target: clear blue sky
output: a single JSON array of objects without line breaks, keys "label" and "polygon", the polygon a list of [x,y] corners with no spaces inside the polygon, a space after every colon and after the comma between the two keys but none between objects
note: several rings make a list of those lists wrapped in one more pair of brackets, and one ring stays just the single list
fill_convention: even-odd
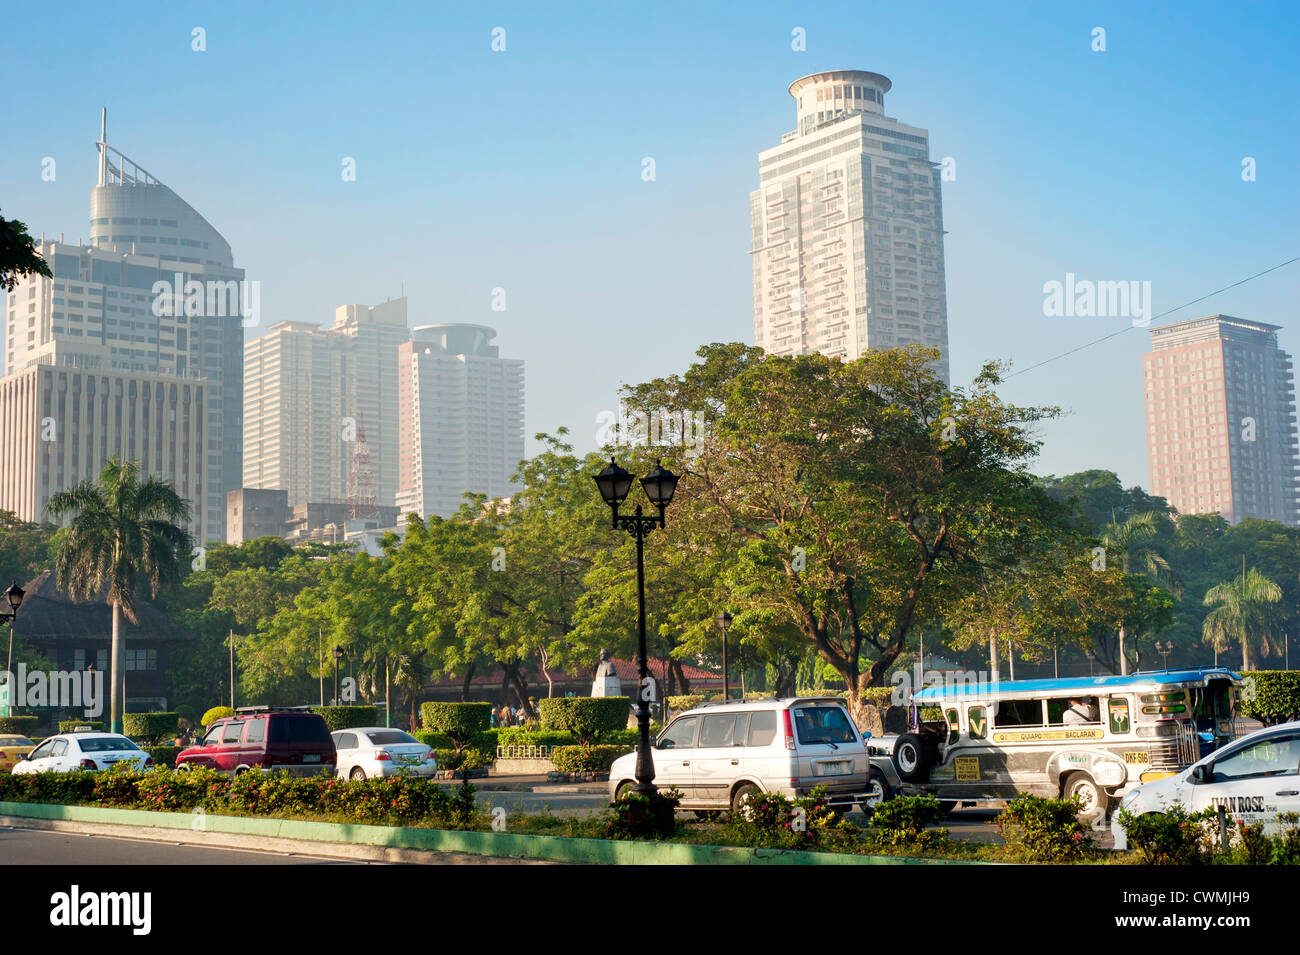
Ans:
[{"label": "clear blue sky", "polygon": [[[237,264],[262,283],[262,320],[329,321],[336,303],[381,301],[406,287],[413,324],[467,320],[497,326],[502,355],[527,359],[527,433],[568,425],[580,450],[594,446],[598,411],[615,408],[618,385],[683,369],[701,342],[753,339],[747,193],[757,185],[757,155],[795,125],[789,81],[816,70],[860,67],[892,78],[886,113],[930,131],[932,158],[955,157],[958,177],[943,188],[953,381],[968,382],[985,359],[1011,359],[1021,368],[1128,324],[1126,319],[1044,318],[1042,284],[1072,271],[1081,278],[1151,280],[1157,312],[1300,254],[1299,9],[1296,4],[889,4],[703,3],[495,5],[235,2],[221,6],[73,3],[11,11],[0,41],[0,208],[37,232],[85,237],[101,104],[109,108],[109,141],[179,192],[230,240]],[[1147,482],[1140,361],[1149,337],[1136,328],[1105,344],[1013,379],[1003,392],[1013,402],[1062,405],[1069,416],[1045,428],[1040,473],[1111,467],[1129,484]],[[1283,325],[1283,347],[1300,351],[1300,263],[1168,318],[1223,312]],[[357,182],[340,180],[342,157],[356,158]],[[490,310],[492,288],[506,288],[507,311]],[[1241,181],[1244,156],[1257,160],[1257,182]],[[492,28],[506,29],[506,52],[491,51]],[[1106,29],[1106,52],[1091,50],[1092,28]],[[45,156],[58,162],[55,182],[39,178]],[[191,50],[192,28],[205,28],[206,52]],[[640,178],[645,156],[656,159],[657,181]],[[806,30],[807,51],[791,50],[793,28]]]}]

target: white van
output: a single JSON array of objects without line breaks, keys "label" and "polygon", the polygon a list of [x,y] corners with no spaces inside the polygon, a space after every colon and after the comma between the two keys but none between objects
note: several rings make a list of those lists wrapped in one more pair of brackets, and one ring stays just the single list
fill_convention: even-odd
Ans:
[{"label": "white van", "polygon": [[[873,771],[864,741],[840,700],[829,697],[753,700],[706,704],[676,716],[653,743],[654,783],[660,789],[675,788],[682,793],[681,808],[707,812],[738,808],[750,794],[773,791],[793,799],[825,785],[832,805],[844,810],[871,798],[870,787]],[[636,752],[616,759],[609,774],[610,795],[613,800],[635,786]]]}]

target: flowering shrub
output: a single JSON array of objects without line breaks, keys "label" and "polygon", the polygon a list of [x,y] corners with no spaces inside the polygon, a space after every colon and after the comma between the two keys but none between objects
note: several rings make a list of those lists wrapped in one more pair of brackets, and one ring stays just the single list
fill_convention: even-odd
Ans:
[{"label": "flowering shrub", "polygon": [[856,843],[860,834],[859,828],[843,820],[830,808],[825,787],[818,787],[807,795],[792,800],[778,793],[756,793],[749,798],[741,811],[731,813],[728,820],[728,834],[731,839],[743,845],[785,848],[822,848],[845,843]]},{"label": "flowering shrub", "polygon": [[676,809],[681,800],[681,793],[675,789],[659,790],[653,798],[630,789],[610,804],[611,817],[606,824],[604,836],[613,839],[666,838],[676,831]]},{"label": "flowering shrub", "polygon": [[1089,854],[1094,847],[1091,829],[1077,818],[1083,805],[1077,796],[1070,799],[1053,799],[1024,794],[1009,802],[998,820],[998,829],[1012,854],[1023,860],[1061,863],[1077,861]]},{"label": "flowering shrub", "polygon": [[929,830],[927,827],[943,819],[945,813],[939,800],[931,795],[895,797],[875,807],[870,820],[872,839],[882,845],[892,847],[920,846],[935,839],[946,839],[947,829]]},{"label": "flowering shrub", "polygon": [[1143,862],[1148,865],[1163,864],[1183,865],[1204,864],[1213,861],[1219,839],[1213,809],[1190,814],[1180,805],[1175,805],[1163,813],[1146,813],[1137,817],[1125,809],[1119,809],[1118,820],[1125,830],[1130,847],[1140,852]]},{"label": "flowering shrub", "polygon": [[86,774],[94,777],[93,799],[98,805],[108,807],[130,807],[136,803],[136,786],[143,774],[135,770],[133,762],[122,761],[105,771]]}]

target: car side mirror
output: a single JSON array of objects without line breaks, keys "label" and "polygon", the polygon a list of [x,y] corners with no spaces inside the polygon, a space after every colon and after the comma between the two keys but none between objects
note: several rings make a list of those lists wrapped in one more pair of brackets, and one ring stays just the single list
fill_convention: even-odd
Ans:
[{"label": "car side mirror", "polygon": [[1194,783],[1204,783],[1212,780],[1212,763],[1198,765],[1193,769],[1191,778]]}]

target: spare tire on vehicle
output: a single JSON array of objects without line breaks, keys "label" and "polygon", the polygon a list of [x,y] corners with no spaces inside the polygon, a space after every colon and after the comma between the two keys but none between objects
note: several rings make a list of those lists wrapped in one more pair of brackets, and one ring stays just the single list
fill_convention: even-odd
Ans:
[{"label": "spare tire on vehicle", "polygon": [[900,778],[907,782],[920,783],[928,780],[930,765],[930,758],[928,748],[920,735],[915,733],[905,733],[899,737],[894,748],[892,757],[895,768]]}]

